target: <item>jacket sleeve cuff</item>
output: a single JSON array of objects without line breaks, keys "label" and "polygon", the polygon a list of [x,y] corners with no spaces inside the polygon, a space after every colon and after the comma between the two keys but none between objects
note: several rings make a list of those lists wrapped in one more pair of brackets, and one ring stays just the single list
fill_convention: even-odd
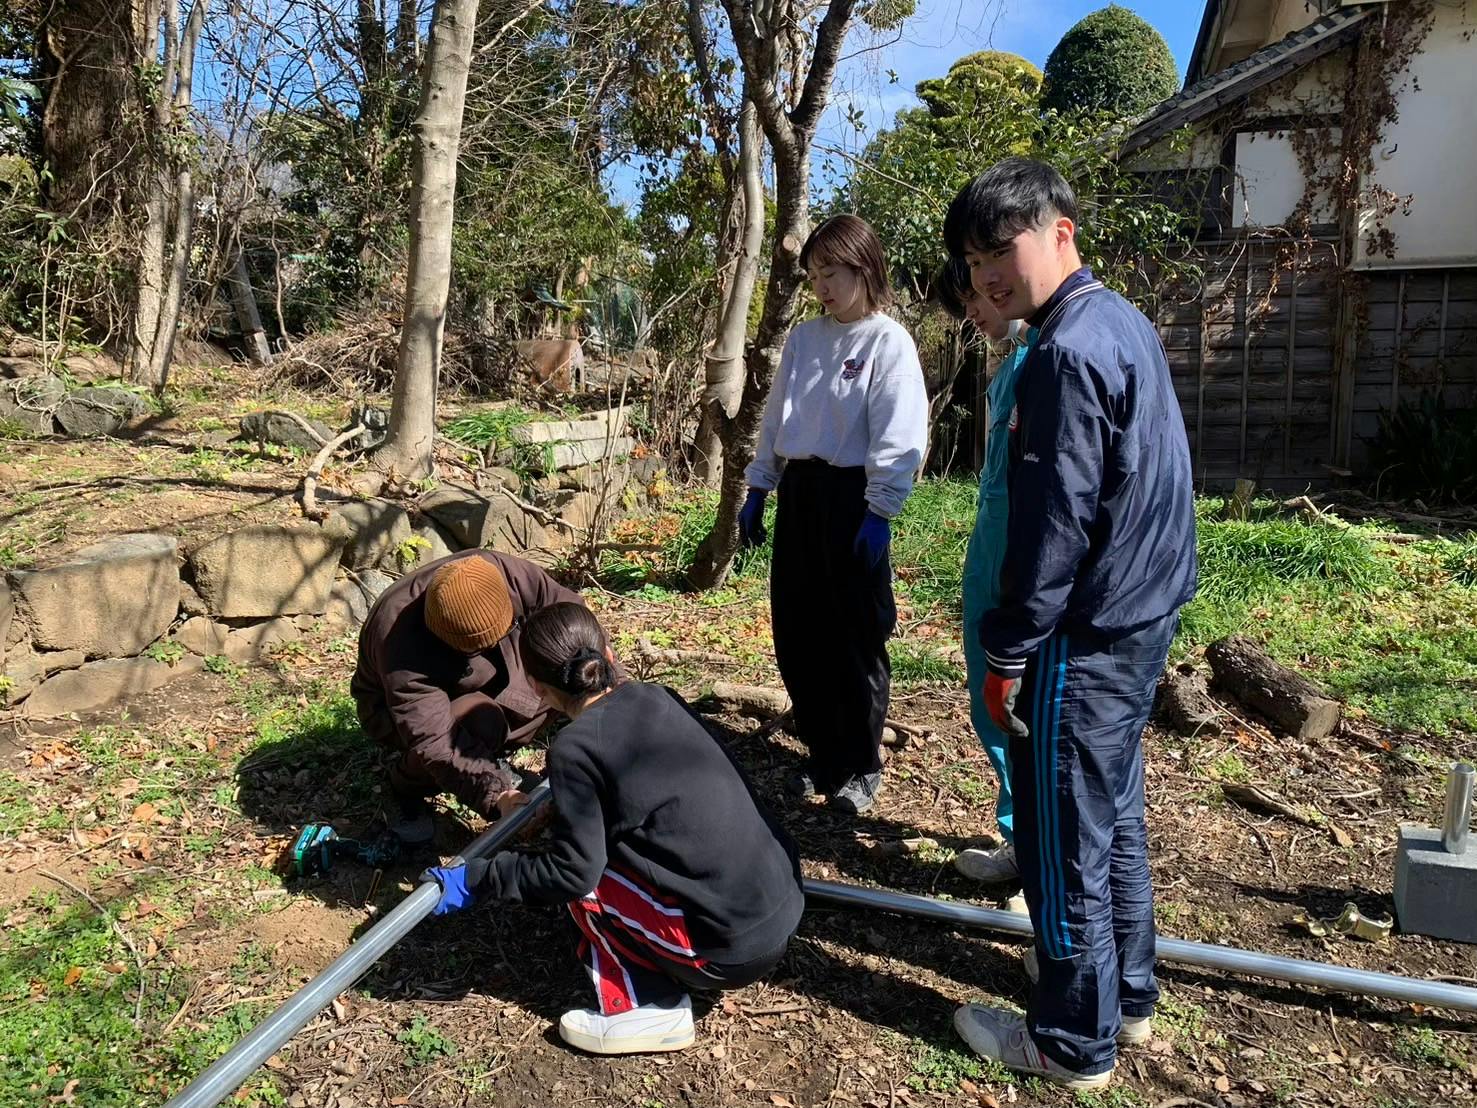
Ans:
[{"label": "jacket sleeve cuff", "polygon": [[1027,657],[1003,657],[987,651],[986,655],[987,667],[990,672],[1006,679],[1017,679],[1023,676],[1027,663]]}]

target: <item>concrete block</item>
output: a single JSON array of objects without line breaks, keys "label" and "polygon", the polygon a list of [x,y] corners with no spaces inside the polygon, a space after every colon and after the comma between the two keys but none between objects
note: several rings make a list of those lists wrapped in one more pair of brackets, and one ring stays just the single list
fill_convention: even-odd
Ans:
[{"label": "concrete block", "polygon": [[608,436],[621,437],[625,429],[625,409],[612,409],[582,419],[569,421],[538,421],[520,425],[511,429],[510,436],[514,442],[526,444],[603,440]]},{"label": "concrete block", "polygon": [[1397,918],[1402,931],[1441,939],[1477,944],[1477,850],[1470,846],[1464,854],[1454,855],[1444,851],[1441,830],[1414,825],[1402,825],[1397,847],[1394,896]]},{"label": "concrete block", "polygon": [[[603,438],[555,443],[550,448],[553,470],[564,470],[599,462],[604,458],[607,443]],[[622,436],[611,441],[611,458],[618,459],[628,456],[636,444],[632,438]]]}]

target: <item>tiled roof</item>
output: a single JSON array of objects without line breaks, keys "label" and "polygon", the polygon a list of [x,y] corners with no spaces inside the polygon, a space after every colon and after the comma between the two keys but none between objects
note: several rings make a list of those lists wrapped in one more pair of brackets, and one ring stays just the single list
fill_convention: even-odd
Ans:
[{"label": "tiled roof", "polygon": [[1362,24],[1376,10],[1369,7],[1340,9],[1258,51],[1239,62],[1186,87],[1178,94],[1162,102],[1134,126],[1121,146],[1121,155],[1127,155],[1148,146],[1169,134],[1212,113],[1285,75],[1298,69],[1352,41]]}]

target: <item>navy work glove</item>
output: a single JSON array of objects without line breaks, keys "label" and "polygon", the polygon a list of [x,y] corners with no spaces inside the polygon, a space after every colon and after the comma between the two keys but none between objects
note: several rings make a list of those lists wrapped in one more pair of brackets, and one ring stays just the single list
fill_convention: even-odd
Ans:
[{"label": "navy work glove", "polygon": [[441,891],[441,896],[431,914],[440,916],[453,913],[471,905],[477,899],[477,892],[485,877],[489,862],[485,859],[474,859],[462,865],[447,867],[431,867],[421,873],[420,882],[435,881]]},{"label": "navy work glove", "polygon": [[764,507],[767,494],[766,490],[750,488],[738,516],[741,546],[745,548],[761,545],[768,538],[763,523]]},{"label": "navy work glove", "polygon": [[1022,682],[1020,677],[1008,677],[989,670],[986,677],[984,689],[984,704],[991,719],[1002,732],[1009,736],[1024,738],[1029,736],[1029,727],[1013,712]]},{"label": "navy work glove", "polygon": [[869,568],[876,566],[886,554],[890,543],[890,524],[888,520],[869,510],[866,514],[859,529],[854,542],[854,553],[861,557]]}]

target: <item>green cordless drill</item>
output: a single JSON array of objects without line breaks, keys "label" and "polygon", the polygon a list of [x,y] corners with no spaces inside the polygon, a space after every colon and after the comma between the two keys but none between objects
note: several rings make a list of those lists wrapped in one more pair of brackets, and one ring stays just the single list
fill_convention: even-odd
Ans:
[{"label": "green cordless drill", "polygon": [[396,836],[388,832],[373,840],[367,841],[340,837],[330,824],[314,822],[305,826],[296,838],[292,850],[292,869],[295,876],[309,876],[327,874],[337,859],[351,859],[376,868],[388,865],[398,857],[402,844]]}]

